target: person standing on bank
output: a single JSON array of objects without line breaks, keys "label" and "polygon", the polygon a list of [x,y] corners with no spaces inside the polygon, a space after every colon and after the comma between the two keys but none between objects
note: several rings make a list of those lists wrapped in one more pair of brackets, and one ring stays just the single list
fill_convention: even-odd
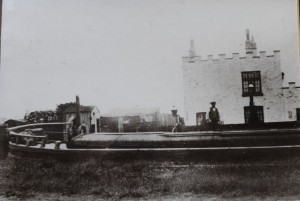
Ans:
[{"label": "person standing on bank", "polygon": [[211,108],[210,106],[209,117],[212,127],[213,130],[217,130],[219,125],[220,118],[218,110],[215,106],[216,106],[216,102],[212,101],[214,102],[209,103],[213,106]]}]

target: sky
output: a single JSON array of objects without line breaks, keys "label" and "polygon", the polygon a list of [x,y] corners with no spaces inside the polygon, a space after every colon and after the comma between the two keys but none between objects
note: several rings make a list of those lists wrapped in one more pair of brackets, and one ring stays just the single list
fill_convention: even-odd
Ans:
[{"label": "sky", "polygon": [[270,55],[276,50],[281,50],[282,70],[285,74],[285,85],[292,80],[299,86],[298,34],[297,29],[297,0],[133,0],[3,0],[2,37],[0,79],[0,117],[11,118],[23,118],[25,113],[37,110],[54,110],[58,104],[75,101],[75,96],[79,94],[81,105],[96,105],[103,114],[113,108],[152,107],[159,107],[162,112],[169,112],[173,105],[178,108],[180,114],[184,114],[182,68],[182,57],[187,56],[191,38],[195,43],[196,54],[205,58],[212,53],[216,59],[219,54],[225,53],[227,58],[237,51],[242,57],[245,53],[246,28],[250,29],[250,34],[254,36],[259,51],[266,51]]}]

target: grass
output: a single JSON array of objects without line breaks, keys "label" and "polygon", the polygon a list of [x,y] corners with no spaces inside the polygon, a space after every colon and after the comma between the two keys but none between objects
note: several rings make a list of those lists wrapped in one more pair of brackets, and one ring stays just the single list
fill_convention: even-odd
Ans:
[{"label": "grass", "polygon": [[300,195],[300,165],[265,165],[249,164],[245,165],[237,164],[228,164],[224,166],[216,165],[186,164],[182,166],[169,162],[129,161],[119,162],[95,160],[83,161],[75,163],[66,162],[64,163],[52,161],[26,161],[11,159],[1,160],[0,176],[3,178],[0,182],[0,193],[4,196],[29,196],[35,193],[59,193],[63,195],[92,195],[106,199],[144,198],[150,196],[167,196],[187,194],[196,195],[202,194],[209,195],[220,195],[231,198],[254,195],[259,196],[291,196]]}]

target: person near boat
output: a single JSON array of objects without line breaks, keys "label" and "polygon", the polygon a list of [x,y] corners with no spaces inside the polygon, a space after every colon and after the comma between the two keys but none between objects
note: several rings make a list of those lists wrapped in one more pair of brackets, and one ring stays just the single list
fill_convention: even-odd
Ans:
[{"label": "person near boat", "polygon": [[218,109],[216,107],[216,102],[214,101],[209,104],[213,105],[210,107],[209,115],[209,119],[213,130],[218,130],[220,121],[220,117]]}]

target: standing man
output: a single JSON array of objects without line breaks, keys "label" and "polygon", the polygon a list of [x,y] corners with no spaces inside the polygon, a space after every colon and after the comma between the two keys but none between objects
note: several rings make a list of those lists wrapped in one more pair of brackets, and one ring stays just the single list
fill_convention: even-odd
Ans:
[{"label": "standing man", "polygon": [[209,114],[209,118],[211,122],[212,128],[213,130],[217,130],[219,125],[220,118],[218,110],[215,106],[216,106],[216,102],[212,101],[214,102],[209,103],[213,106],[210,109]]}]

